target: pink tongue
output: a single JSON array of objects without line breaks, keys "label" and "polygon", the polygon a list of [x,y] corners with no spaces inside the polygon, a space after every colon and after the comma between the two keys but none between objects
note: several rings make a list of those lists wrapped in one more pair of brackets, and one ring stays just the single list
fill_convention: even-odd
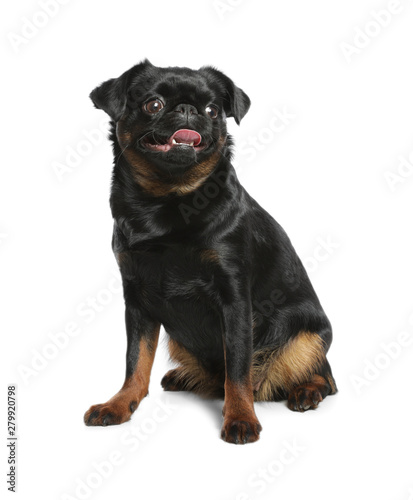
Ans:
[{"label": "pink tongue", "polygon": [[201,143],[202,139],[201,135],[197,132],[193,130],[185,129],[180,129],[173,134],[168,141],[171,145],[173,139],[178,143],[190,144],[193,143],[196,147]]}]

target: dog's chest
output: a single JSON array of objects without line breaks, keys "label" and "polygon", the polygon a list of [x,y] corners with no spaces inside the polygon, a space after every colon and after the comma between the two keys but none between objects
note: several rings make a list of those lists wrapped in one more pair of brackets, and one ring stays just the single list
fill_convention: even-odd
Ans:
[{"label": "dog's chest", "polygon": [[123,277],[134,286],[137,299],[148,308],[163,309],[166,305],[174,304],[178,308],[180,303],[186,303],[194,301],[198,303],[213,301],[220,292],[220,284],[223,280],[218,278],[223,273],[218,253],[213,249],[189,247],[181,245],[173,246],[154,246],[138,250],[118,253],[117,257]]},{"label": "dog's chest", "polygon": [[[200,349],[207,357],[219,356],[222,349],[220,331],[220,316],[217,310],[217,305],[220,301],[222,283],[228,281],[223,278],[218,254],[210,249],[200,249],[184,247],[154,248],[143,251],[128,252],[129,263],[122,271],[123,277],[128,283],[128,299],[133,301],[136,305],[162,324],[170,336],[195,352]],[[125,257],[120,257],[125,263]]]}]

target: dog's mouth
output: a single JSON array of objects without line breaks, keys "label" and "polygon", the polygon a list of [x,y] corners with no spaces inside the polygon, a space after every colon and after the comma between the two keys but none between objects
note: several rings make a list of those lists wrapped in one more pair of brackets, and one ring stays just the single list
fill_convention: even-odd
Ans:
[{"label": "dog's mouth", "polygon": [[167,152],[174,148],[192,148],[196,151],[202,151],[207,145],[202,140],[201,136],[197,131],[186,129],[180,129],[167,139],[163,139],[155,134],[151,134],[144,137],[141,141],[142,145],[149,150],[161,152]]}]

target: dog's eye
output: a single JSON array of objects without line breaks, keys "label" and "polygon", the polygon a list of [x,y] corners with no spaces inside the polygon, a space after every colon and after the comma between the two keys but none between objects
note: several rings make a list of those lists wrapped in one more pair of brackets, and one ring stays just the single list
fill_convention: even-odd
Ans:
[{"label": "dog's eye", "polygon": [[213,119],[215,119],[218,115],[218,110],[215,106],[211,105],[209,106],[207,106],[205,110],[208,115]]},{"label": "dog's eye", "polygon": [[159,112],[164,106],[164,105],[161,100],[157,99],[155,99],[148,102],[144,104],[144,110],[150,114],[155,114]]}]

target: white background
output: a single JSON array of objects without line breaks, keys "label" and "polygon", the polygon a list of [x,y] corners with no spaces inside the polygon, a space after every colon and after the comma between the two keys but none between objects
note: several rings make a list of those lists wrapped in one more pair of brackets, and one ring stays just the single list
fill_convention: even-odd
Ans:
[{"label": "white background", "polygon": [[[2,371],[2,495],[6,492],[6,388],[10,382],[18,385],[18,497],[23,499],[114,498],[147,498],[240,500],[282,498],[407,500],[413,498],[411,410],[411,392],[413,343],[412,258],[413,165],[413,140],[412,2],[360,1],[198,1],[104,2],[71,0],[47,16],[37,0],[2,3],[2,165],[0,171],[0,240]],[[199,67],[211,63],[229,75],[252,99],[252,108],[239,127],[228,124],[237,144],[236,162],[240,180],[251,194],[283,225],[308,269],[318,295],[334,326],[334,339],[329,357],[340,393],[325,400],[316,411],[300,414],[289,411],[284,403],[256,404],[256,412],[263,426],[260,442],[242,447],[220,441],[222,402],[206,402],[191,394],[164,394],[159,383],[169,366],[165,342],[158,347],[149,394],[129,423],[109,428],[86,428],[82,416],[91,404],[107,401],[123,384],[126,342],[118,272],[110,247],[112,224],[108,201],[112,160],[111,145],[98,130],[105,113],[94,109],[87,94],[102,81],[118,75],[147,56],[154,65]],[[77,149],[82,153],[59,179],[55,166],[67,164],[67,155]],[[68,323],[77,324],[77,336],[62,334]],[[382,28],[373,14],[396,7],[397,14],[381,13]],[[100,310],[92,313],[86,301],[96,298]],[[357,45],[346,59],[342,43]],[[114,463],[96,472],[96,465],[114,459]],[[289,116],[285,123],[273,121],[280,113]],[[61,348],[53,347],[51,335],[60,340]],[[97,144],[85,143],[87,133]],[[393,348],[392,359],[383,344]],[[398,175],[403,157],[406,164]],[[294,445],[295,454],[285,451]],[[259,141],[252,149],[248,142]]]}]

